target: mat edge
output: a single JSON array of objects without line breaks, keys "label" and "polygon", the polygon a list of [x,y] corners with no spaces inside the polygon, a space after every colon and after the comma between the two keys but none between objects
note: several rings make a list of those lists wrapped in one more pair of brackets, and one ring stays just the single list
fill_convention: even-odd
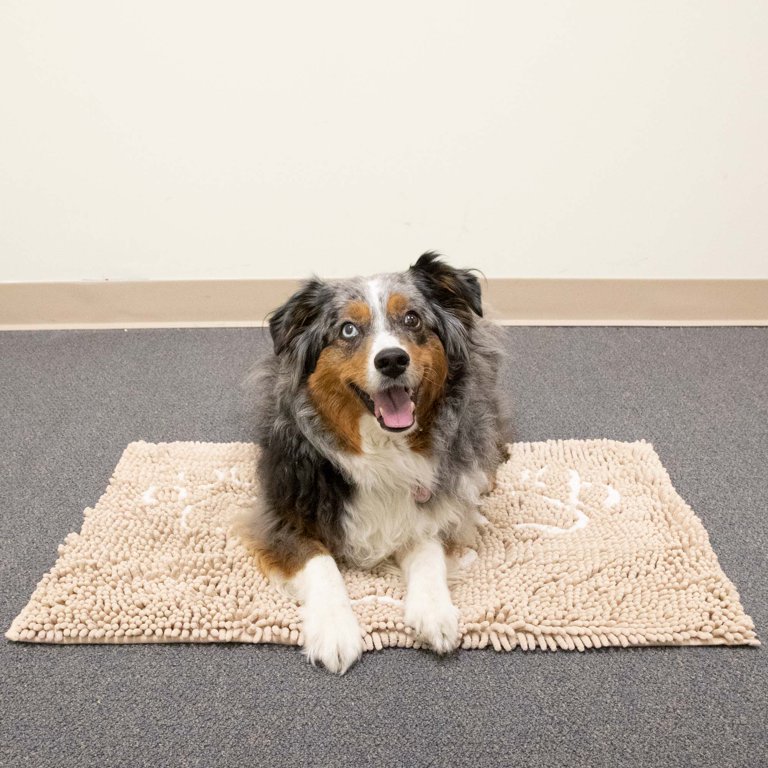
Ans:
[{"label": "mat edge", "polygon": [[[642,642],[630,642],[626,635],[610,633],[616,637],[605,642],[592,635],[565,633],[559,635],[510,632],[470,632],[463,635],[457,650],[479,650],[490,648],[498,652],[525,651],[542,651],[555,652],[559,650],[583,652],[605,648],[639,648],[662,647],[678,648],[691,647],[761,647],[761,642],[754,632],[742,641],[733,642],[723,638],[703,639],[697,638],[681,642],[665,640],[649,640],[640,633],[632,633]],[[267,644],[300,647],[300,641],[280,640],[281,627],[275,627],[270,639],[254,636],[249,639],[223,639],[219,637],[190,639],[144,636],[137,638],[60,639],[56,640],[21,638],[17,631],[13,637],[10,629],[4,635],[9,641],[32,645],[80,646],[93,645],[148,645],[152,644],[185,645],[232,643],[247,645],[260,645]],[[365,653],[391,648],[429,649],[411,635],[397,630],[389,632],[372,632],[366,635]],[[564,641],[566,637],[580,641],[571,647]],[[549,637],[557,647],[552,647],[545,642]],[[544,640],[546,647],[542,646],[540,639]],[[396,642],[391,642],[394,635]]]}]

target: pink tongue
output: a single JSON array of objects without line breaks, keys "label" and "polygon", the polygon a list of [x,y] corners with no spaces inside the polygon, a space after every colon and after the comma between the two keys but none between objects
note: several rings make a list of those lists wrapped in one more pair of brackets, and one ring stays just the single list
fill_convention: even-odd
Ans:
[{"label": "pink tongue", "polygon": [[413,412],[415,407],[404,388],[394,388],[383,392],[373,395],[375,414],[378,418],[379,414],[385,425],[390,428],[405,428],[410,426],[414,423]]}]

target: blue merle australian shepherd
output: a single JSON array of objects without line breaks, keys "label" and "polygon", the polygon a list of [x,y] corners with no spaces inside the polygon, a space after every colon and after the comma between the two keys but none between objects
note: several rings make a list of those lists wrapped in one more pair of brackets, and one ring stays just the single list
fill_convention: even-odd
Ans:
[{"label": "blue merle australian shepherd", "polygon": [[480,284],[471,271],[451,268],[433,253],[426,253],[407,272],[329,282],[312,279],[273,314],[269,323],[274,349],[255,367],[253,399],[255,405],[261,499],[246,521],[244,533],[265,574],[296,597],[301,604],[304,651],[310,660],[342,674],[360,657],[363,645],[359,626],[338,567],[340,562],[367,569],[387,559],[401,568],[406,584],[405,621],[425,644],[441,655],[457,647],[460,621],[447,584],[448,557],[473,536],[480,496],[488,490],[503,453],[503,421],[497,386],[500,352],[498,329],[483,318]]}]

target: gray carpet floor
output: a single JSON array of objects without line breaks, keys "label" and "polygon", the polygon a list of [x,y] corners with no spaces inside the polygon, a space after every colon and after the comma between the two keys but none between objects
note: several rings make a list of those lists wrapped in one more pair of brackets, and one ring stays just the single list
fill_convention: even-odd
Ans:
[{"label": "gray carpet floor", "polygon": [[[443,660],[421,651],[393,650],[369,654],[342,679],[311,668],[294,648],[244,645],[52,646],[17,644],[0,639],[0,766],[45,766],[433,766],[768,766],[768,655],[763,648],[661,648],[545,653],[463,651]],[[0,334],[0,627],[5,630],[56,557],[56,547],[70,531],[79,530],[83,508],[97,501],[125,445],[132,440],[247,441],[249,431],[238,383],[265,340],[262,329],[18,332]],[[519,440],[602,437],[653,442],[677,489],[702,518],[725,571],[736,584],[764,642],[768,636],[766,475],[768,466],[768,328],[517,328],[507,330],[509,358],[505,379]]]}]

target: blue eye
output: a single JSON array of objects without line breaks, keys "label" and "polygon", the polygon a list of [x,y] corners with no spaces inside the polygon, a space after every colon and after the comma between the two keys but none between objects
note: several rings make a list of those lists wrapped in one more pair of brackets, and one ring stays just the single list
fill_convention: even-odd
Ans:
[{"label": "blue eye", "polygon": [[341,330],[341,337],[345,339],[353,339],[359,335],[359,330],[356,325],[350,322],[347,322],[342,325]]}]

